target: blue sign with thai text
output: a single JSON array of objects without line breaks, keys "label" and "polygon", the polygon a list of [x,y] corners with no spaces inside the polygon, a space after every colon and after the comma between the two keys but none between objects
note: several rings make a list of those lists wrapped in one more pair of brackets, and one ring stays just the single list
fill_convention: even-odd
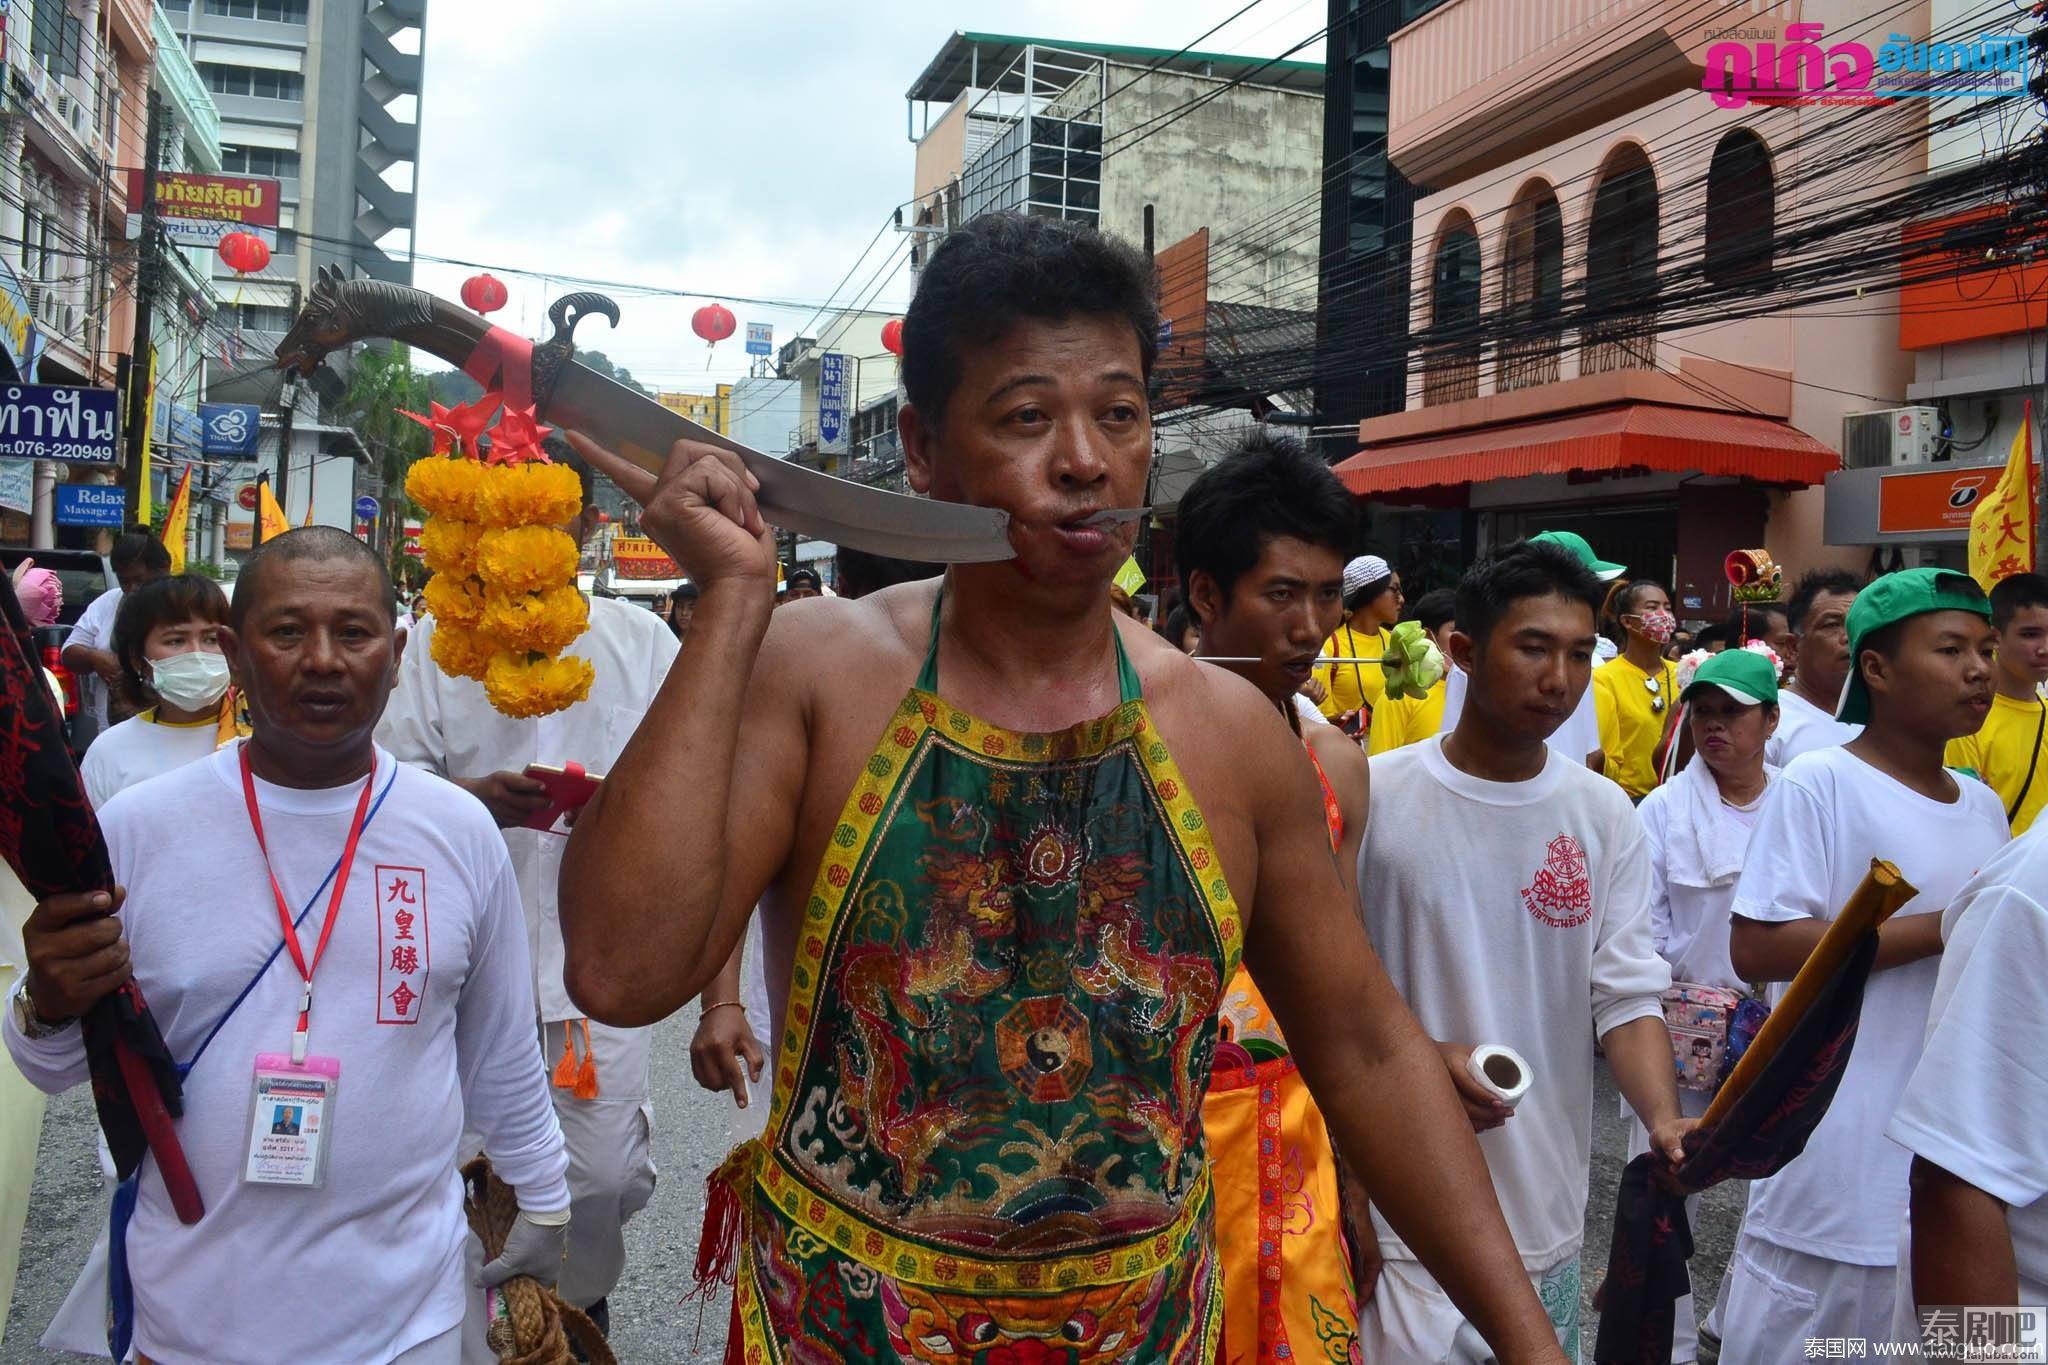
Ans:
[{"label": "blue sign with thai text", "polygon": [[247,458],[255,455],[260,427],[260,408],[253,404],[199,404],[202,454]]},{"label": "blue sign with thai text", "polygon": [[363,521],[372,521],[377,517],[379,510],[379,505],[376,499],[372,496],[365,494],[356,498],[353,508],[356,519]]},{"label": "blue sign with thai text", "polygon": [[118,528],[125,523],[127,496],[125,488],[112,485],[85,484],[81,485],[59,485],[55,488],[54,517],[58,525]]},{"label": "blue sign with thai text", "polygon": [[112,466],[117,460],[117,395],[112,389],[16,384],[0,386],[0,458],[37,459]]},{"label": "blue sign with thai text", "polygon": [[821,453],[844,454],[848,452],[848,420],[850,376],[847,356],[841,353],[828,352],[821,355],[818,386],[818,448]]},{"label": "blue sign with thai text", "polygon": [[773,352],[773,325],[748,322],[745,328],[745,351],[747,355],[768,356]]}]

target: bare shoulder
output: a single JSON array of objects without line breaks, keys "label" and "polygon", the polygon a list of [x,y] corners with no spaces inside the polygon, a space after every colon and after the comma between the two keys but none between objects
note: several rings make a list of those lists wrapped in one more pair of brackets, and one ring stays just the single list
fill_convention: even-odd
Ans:
[{"label": "bare shoulder", "polygon": [[1365,789],[1369,779],[1369,761],[1365,752],[1354,739],[1334,725],[1304,724],[1303,729],[1305,738],[1332,785],[1342,797]]},{"label": "bare shoulder", "polygon": [[1148,705],[1167,742],[1185,767],[1213,767],[1218,775],[1234,775],[1240,784],[1251,772],[1267,772],[1288,755],[1295,740],[1283,716],[1253,684],[1225,668],[1192,658],[1140,627],[1134,633],[1151,638],[1156,647],[1132,640],[1133,629],[1124,630],[1125,647],[1138,671]]},{"label": "bare shoulder", "polygon": [[810,681],[824,679],[840,689],[911,658],[922,658],[939,580],[935,580],[897,585],[858,599],[823,597],[790,603],[774,610],[760,651],[761,666]]}]

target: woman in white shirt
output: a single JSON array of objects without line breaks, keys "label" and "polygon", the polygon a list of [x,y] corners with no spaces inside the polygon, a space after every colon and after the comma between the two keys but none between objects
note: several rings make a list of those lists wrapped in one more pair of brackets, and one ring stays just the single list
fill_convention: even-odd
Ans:
[{"label": "woman in white shirt", "polygon": [[119,662],[123,690],[143,710],[99,735],[88,750],[81,769],[89,799],[98,808],[121,790],[215,752],[221,737],[221,715],[230,684],[229,671],[219,643],[219,631],[228,619],[228,600],[212,579],[190,573],[152,581],[124,596],[115,620],[110,648]]},{"label": "woman in white shirt", "polygon": [[[1764,764],[1764,748],[1778,721],[1777,667],[1772,655],[1745,648],[1718,653],[1703,661],[1688,682],[1681,671],[1681,698],[1695,755],[1676,777],[1648,793],[1638,807],[1651,864],[1652,926],[1657,950],[1671,966],[1673,982],[1745,990],[1729,958],[1731,913],[1743,860],[1767,787],[1778,770]],[[1676,1305],[1672,1362],[1696,1361],[1698,1338],[1690,1295]],[[1711,1094],[1680,1085],[1681,1110],[1688,1118],[1704,1115]],[[1632,1121],[1630,1158],[1648,1150],[1648,1138],[1639,1121]],[[1689,1218],[1696,1209],[1696,1198],[1687,1201]]]}]

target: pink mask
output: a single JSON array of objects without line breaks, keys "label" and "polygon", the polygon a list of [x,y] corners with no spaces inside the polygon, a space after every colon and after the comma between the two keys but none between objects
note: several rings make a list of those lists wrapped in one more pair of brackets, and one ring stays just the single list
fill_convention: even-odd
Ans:
[{"label": "pink mask", "polygon": [[1644,636],[1660,644],[1668,642],[1675,633],[1677,622],[1674,614],[1667,609],[1639,614],[1634,617],[1637,631]]}]

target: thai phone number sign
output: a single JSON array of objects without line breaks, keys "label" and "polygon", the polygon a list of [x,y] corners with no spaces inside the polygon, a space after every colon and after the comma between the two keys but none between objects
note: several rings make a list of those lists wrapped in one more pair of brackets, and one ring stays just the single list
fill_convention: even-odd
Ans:
[{"label": "thai phone number sign", "polygon": [[116,462],[117,396],[112,389],[18,384],[0,386],[0,459],[37,459],[112,466]]}]

